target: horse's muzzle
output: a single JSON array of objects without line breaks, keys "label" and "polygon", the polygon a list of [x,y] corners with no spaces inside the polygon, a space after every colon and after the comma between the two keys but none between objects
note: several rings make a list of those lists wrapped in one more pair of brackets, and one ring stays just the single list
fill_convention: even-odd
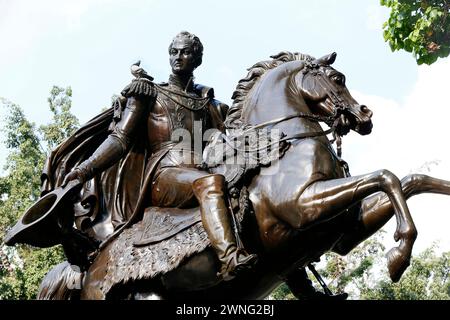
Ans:
[{"label": "horse's muzzle", "polygon": [[358,105],[351,109],[350,123],[351,121],[353,129],[358,133],[362,135],[366,135],[371,133],[373,126],[371,119],[373,113],[367,106],[363,105]]},{"label": "horse's muzzle", "polygon": [[372,122],[370,121],[368,122],[364,122],[366,123],[359,124],[355,127],[355,131],[362,135],[366,135],[371,133],[373,126]]}]

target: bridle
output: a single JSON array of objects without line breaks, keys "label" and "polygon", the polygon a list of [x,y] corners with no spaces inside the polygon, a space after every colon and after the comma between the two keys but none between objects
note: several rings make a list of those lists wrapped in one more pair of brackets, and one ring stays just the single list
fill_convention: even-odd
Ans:
[{"label": "bridle", "polygon": [[314,77],[320,78],[326,85],[327,96],[331,101],[334,106],[333,114],[331,117],[335,118],[339,115],[348,112],[351,107],[350,105],[344,102],[339,91],[335,90],[335,85],[331,81],[328,76],[326,76],[320,70],[321,65],[310,61],[305,62],[305,67],[301,71],[303,75],[301,86],[303,87],[303,82],[305,77],[308,73]]}]

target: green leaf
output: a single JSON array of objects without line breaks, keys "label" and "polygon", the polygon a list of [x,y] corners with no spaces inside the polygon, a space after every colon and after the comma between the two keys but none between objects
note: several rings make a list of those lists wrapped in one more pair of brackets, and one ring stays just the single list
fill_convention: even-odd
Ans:
[{"label": "green leaf", "polygon": [[[49,107],[53,114],[52,122],[41,128],[42,135],[37,134],[35,124],[27,120],[23,111],[19,106],[4,99],[0,99],[1,105],[6,108],[5,117],[2,122],[2,132],[5,136],[5,145],[8,151],[6,170],[6,176],[0,178],[0,190],[1,194],[0,207],[0,238],[3,239],[6,231],[40,195],[40,178],[47,152],[41,145],[46,145],[49,149],[70,135],[78,126],[78,119],[70,113],[72,91],[70,87],[64,88],[55,86],[50,90]],[[18,262],[8,256],[3,260],[3,246],[0,245],[1,264],[0,269],[0,299],[34,299],[42,278],[51,267],[64,259],[62,249],[58,247],[39,250],[26,246],[19,246],[11,248],[19,258]],[[4,260],[8,264],[14,264],[15,268],[3,269]]]},{"label": "green leaf", "polygon": [[[383,23],[383,38],[389,45],[392,51],[403,49],[409,52],[413,52],[416,60],[419,65],[425,63],[429,64],[434,63],[439,57],[443,58],[449,55],[448,51],[442,48],[450,46],[450,14],[447,0],[417,1],[419,0],[386,0],[379,3],[391,9],[388,20]],[[442,49],[434,50],[429,50],[428,46],[430,42],[438,43]]]}]

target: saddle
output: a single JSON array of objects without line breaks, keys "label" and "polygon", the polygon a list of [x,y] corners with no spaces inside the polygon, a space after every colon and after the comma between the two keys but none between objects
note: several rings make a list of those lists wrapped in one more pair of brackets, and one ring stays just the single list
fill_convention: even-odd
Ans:
[{"label": "saddle", "polygon": [[[114,287],[119,284],[141,279],[151,279],[159,275],[166,274],[178,267],[187,258],[203,251],[210,246],[210,241],[201,221],[199,208],[186,209],[150,207],[146,209],[142,220],[126,229],[106,248],[108,259],[106,271],[102,276],[103,280],[100,290],[106,295]],[[249,199],[247,190],[244,186],[241,191],[239,202],[241,202],[239,209],[235,214],[238,233],[243,233],[242,226],[246,224],[246,220],[251,217],[251,208]]]},{"label": "saddle", "polygon": [[148,245],[165,240],[201,221],[201,216],[199,207],[188,209],[170,208],[150,207],[145,210],[143,218],[138,224],[136,234],[134,240],[133,245],[138,246],[143,246]]}]

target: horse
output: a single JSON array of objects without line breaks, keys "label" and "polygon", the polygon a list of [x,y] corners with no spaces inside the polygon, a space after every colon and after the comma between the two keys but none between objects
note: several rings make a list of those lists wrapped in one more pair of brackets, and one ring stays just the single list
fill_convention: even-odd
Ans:
[{"label": "horse", "polygon": [[[165,261],[148,262],[148,254],[156,250],[153,244],[148,245],[148,251],[137,251],[128,256],[121,256],[123,249],[131,245],[122,234],[111,240],[101,250],[85,274],[80,294],[81,299],[221,299],[263,299],[282,283],[293,283],[298,271],[328,252],[345,255],[378,230],[395,215],[397,223],[394,239],[400,243],[387,253],[387,263],[390,277],[394,283],[399,280],[409,264],[417,231],[406,202],[411,196],[426,192],[450,195],[450,182],[420,174],[411,174],[401,180],[387,169],[381,169],[364,175],[350,176],[346,163],[335,150],[327,134],[333,133],[337,141],[351,130],[363,135],[371,134],[372,126],[372,112],[367,106],[359,104],[351,95],[345,84],[345,76],[331,66],[337,57],[335,52],[316,59],[299,53],[283,52],[251,67],[246,77],[240,81],[233,95],[234,103],[229,111],[226,123],[230,127],[265,127],[281,131],[289,146],[283,155],[267,166],[259,169],[246,186],[252,209],[240,234],[240,239],[248,251],[258,255],[258,261],[251,271],[238,276],[230,281],[222,281],[216,276],[220,266],[200,222],[183,231],[204,244],[195,249],[185,243],[186,238],[174,236],[170,245],[191,251],[179,257],[171,270],[153,272],[152,277],[144,276],[127,277],[111,284],[113,276],[108,277],[117,264],[121,264],[121,273],[144,273],[146,268],[154,268]],[[141,271],[137,272],[131,260],[136,255],[145,260]],[[158,255],[159,259],[176,259],[171,256]],[[329,126],[330,130],[324,130],[321,121]],[[121,233],[133,233],[131,227]]]}]

